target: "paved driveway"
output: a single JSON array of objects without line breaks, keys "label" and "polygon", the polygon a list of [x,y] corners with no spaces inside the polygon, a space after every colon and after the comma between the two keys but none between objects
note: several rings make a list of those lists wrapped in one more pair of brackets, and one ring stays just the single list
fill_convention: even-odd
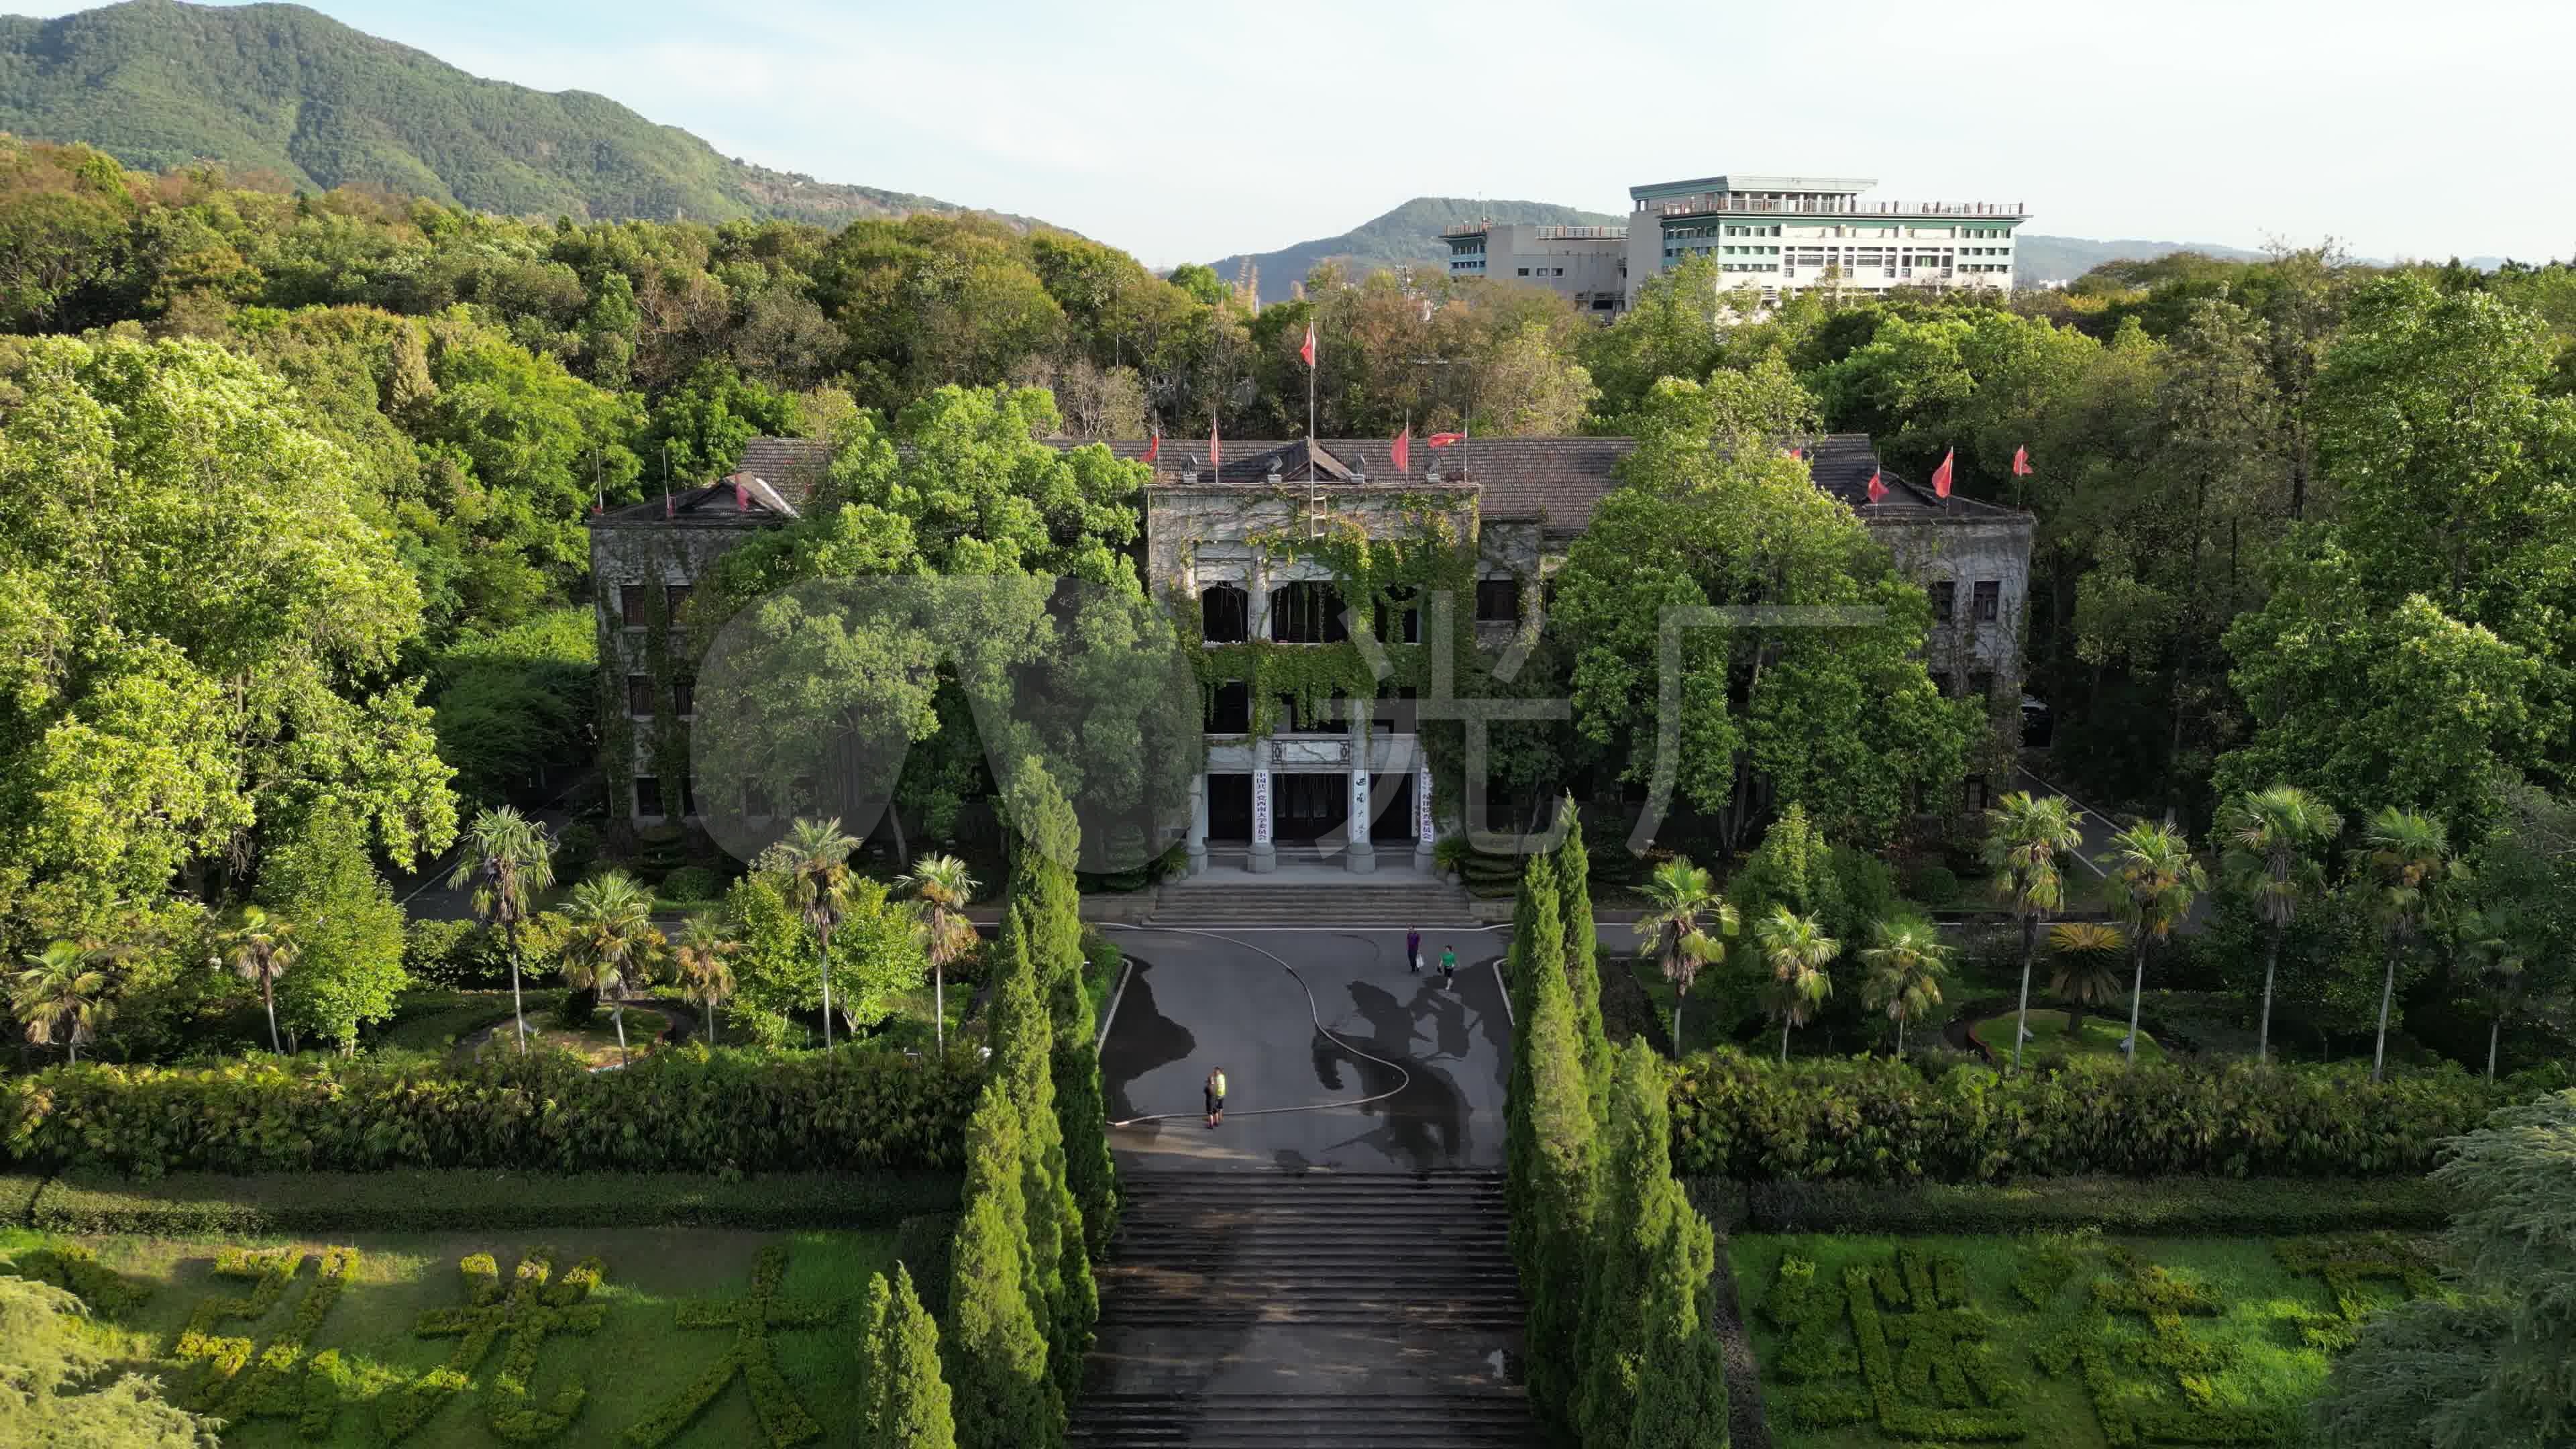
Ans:
[{"label": "paved driveway", "polygon": [[[1501,1168],[1504,1145],[1503,1107],[1511,1040],[1507,1011],[1492,964],[1504,943],[1501,932],[1426,931],[1426,958],[1454,945],[1460,964],[1455,991],[1441,989],[1435,972],[1408,974],[1402,931],[1109,929],[1135,964],[1104,1041],[1102,1063],[1110,1117],[1112,1146],[1132,1165],[1149,1168],[1286,1167],[1373,1171]],[[1223,1067],[1230,1086],[1224,1126],[1210,1132],[1200,1114],[1202,1084],[1211,1067]]]}]

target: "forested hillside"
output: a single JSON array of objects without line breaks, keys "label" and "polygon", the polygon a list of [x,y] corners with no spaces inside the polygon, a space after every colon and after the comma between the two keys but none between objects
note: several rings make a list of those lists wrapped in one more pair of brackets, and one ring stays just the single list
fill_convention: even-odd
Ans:
[{"label": "forested hillside", "polygon": [[1343,234],[1303,242],[1269,252],[1230,255],[1209,265],[1224,278],[1235,281],[1247,260],[1256,268],[1262,301],[1284,301],[1316,265],[1331,261],[1357,273],[1392,267],[1434,265],[1445,267],[1447,250],[1438,237],[1448,225],[1479,221],[1565,225],[1621,225],[1625,218],[1551,203],[1447,197],[1418,197]]},{"label": "forested hillside", "polygon": [[370,36],[304,7],[288,5],[198,6],[163,0],[132,1],[54,19],[0,16],[0,130],[42,140],[88,143],[137,168],[156,171],[212,159],[238,175],[266,171],[299,190],[363,184],[509,215],[721,220],[768,216],[843,220],[962,209],[928,197],[823,182],[728,160],[690,132],[652,122],[604,96],[574,91],[548,93],[472,76],[425,53]]}]

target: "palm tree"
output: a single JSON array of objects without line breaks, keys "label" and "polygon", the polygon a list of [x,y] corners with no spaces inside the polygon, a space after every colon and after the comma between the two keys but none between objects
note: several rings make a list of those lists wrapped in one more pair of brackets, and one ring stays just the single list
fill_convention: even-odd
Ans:
[{"label": "palm tree", "polygon": [[2157,822],[2141,822],[2111,837],[2111,850],[2098,859],[2107,872],[2103,887],[2112,911],[2126,927],[2132,943],[2133,977],[2129,1034],[2122,1047],[2129,1063],[2134,1066],[2146,957],[2152,944],[2163,941],[2206,885],[2205,871],[2192,857],[2188,843],[2177,829]]},{"label": "palm tree", "polygon": [[533,901],[554,885],[553,843],[540,826],[507,805],[481,811],[469,827],[449,889],[471,889],[472,910],[484,921],[502,926],[511,968],[515,1027],[520,1051],[526,1053],[527,1039],[521,995],[520,925],[530,916]]},{"label": "palm tree", "polygon": [[1952,953],[1928,922],[1910,918],[1880,922],[1876,929],[1877,944],[1860,954],[1871,970],[1864,987],[1864,1000],[1871,1009],[1884,1011],[1896,1025],[1896,1053],[1901,1057],[1907,1023],[1942,1004],[1941,979]]},{"label": "palm tree", "polygon": [[709,1046],[716,1044],[716,1008],[734,993],[736,985],[728,959],[740,950],[740,943],[727,937],[719,920],[711,912],[700,912],[689,919],[672,953],[684,999],[703,1007]]},{"label": "palm tree", "polygon": [[2450,857],[2444,826],[2427,816],[2391,806],[2372,817],[2364,832],[2365,870],[2374,909],[2387,943],[2385,976],[2379,1013],[2372,1077],[2375,1082],[2384,1074],[2385,1041],[2398,963],[2430,912],[2440,904],[2439,895],[2445,883],[2466,874]]},{"label": "palm tree", "polygon": [[262,990],[274,1052],[283,1054],[274,1005],[274,983],[292,967],[299,953],[290,922],[252,905],[243,908],[238,925],[224,936],[224,948],[233,967],[244,980],[257,982]]},{"label": "palm tree", "polygon": [[2458,928],[2460,955],[2458,964],[2479,1004],[2491,1017],[2487,1074],[2491,1079],[2496,1075],[2502,1018],[2517,1008],[2529,986],[2529,970],[2535,957],[2548,946],[2532,931],[2529,919],[2508,910],[2494,909],[2463,915]]},{"label": "palm tree", "polygon": [[1825,969],[1839,955],[1840,943],[1825,935],[1816,917],[1794,914],[1784,905],[1775,904],[1770,914],[1755,925],[1756,942],[1773,976],[1763,992],[1766,1009],[1782,1023],[1780,1061],[1786,1063],[1790,1028],[1806,1024],[1816,1007],[1831,996],[1832,983]]},{"label": "palm tree", "polygon": [[623,1064],[627,1059],[627,1043],[622,1020],[622,996],[628,987],[646,980],[664,953],[665,937],[652,923],[653,893],[623,871],[613,870],[574,887],[563,910],[567,925],[562,947],[561,974],[574,988],[593,991],[610,1003]]},{"label": "palm tree", "polygon": [[2221,808],[2216,823],[2222,873],[2233,886],[2251,900],[2269,927],[2257,1060],[2266,1059],[2277,963],[2285,933],[2301,906],[2321,891],[2324,877],[2320,848],[2340,833],[2344,822],[2336,812],[2299,787],[2284,784],[2234,797]]},{"label": "palm tree", "polygon": [[816,933],[820,955],[824,1047],[828,1051],[832,1045],[831,964],[831,934],[847,911],[850,880],[847,858],[862,842],[844,833],[840,817],[821,820],[800,817],[793,822],[787,836],[772,848],[774,864],[787,874],[790,897],[808,926]]},{"label": "palm tree", "polygon": [[2018,1072],[2026,1026],[2030,983],[2039,929],[2046,916],[2062,908],[2065,889],[2059,859],[2082,848],[2071,803],[2061,796],[2032,797],[2027,791],[2010,792],[1986,812],[1988,830],[1983,856],[1996,872],[1993,887],[1997,897],[2022,920],[2021,985],[2012,1066]]},{"label": "palm tree", "polygon": [[1717,892],[1709,872],[1680,857],[1656,866],[1645,889],[1651,907],[1635,926],[1639,942],[1651,947],[1665,980],[1674,986],[1673,1047],[1677,1056],[1683,1051],[1682,1003],[1692,989],[1699,971],[1722,952],[1717,938],[1734,936],[1739,928],[1738,911]]},{"label": "palm tree", "polygon": [[2081,1020],[2086,1010],[2115,1000],[2118,993],[2116,963],[2127,942],[2117,926],[2086,922],[2060,922],[2050,929],[2052,968],[2049,987],[2052,994],[2071,1003],[2067,1031],[2070,1046],[2080,1035]]},{"label": "palm tree", "polygon": [[41,1046],[63,1043],[72,1062],[77,1063],[79,1045],[94,1039],[98,1028],[113,1015],[113,1004],[107,999],[108,977],[92,965],[92,953],[75,942],[57,940],[37,954],[28,957],[11,993],[11,1010],[24,1024],[29,1042]]},{"label": "palm tree", "polygon": [[926,951],[934,971],[934,1024],[936,1044],[944,1054],[944,971],[976,949],[980,938],[964,912],[979,884],[971,875],[965,862],[950,854],[933,854],[921,858],[901,882],[913,889],[928,911]]}]

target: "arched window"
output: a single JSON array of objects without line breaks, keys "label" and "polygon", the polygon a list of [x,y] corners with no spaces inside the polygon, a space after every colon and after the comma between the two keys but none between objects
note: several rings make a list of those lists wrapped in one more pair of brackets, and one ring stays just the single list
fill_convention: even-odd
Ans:
[{"label": "arched window", "polygon": [[1249,638],[1249,594],[1242,586],[1221,581],[1205,589],[1200,597],[1204,641],[1215,643],[1247,642]]},{"label": "arched window", "polygon": [[1306,643],[1337,643],[1349,637],[1339,593],[1330,583],[1318,581],[1295,581],[1271,592],[1271,636],[1275,642]]}]

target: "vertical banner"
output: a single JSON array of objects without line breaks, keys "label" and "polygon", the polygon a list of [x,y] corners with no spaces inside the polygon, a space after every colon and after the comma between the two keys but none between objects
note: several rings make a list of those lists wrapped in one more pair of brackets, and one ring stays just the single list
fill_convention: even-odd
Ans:
[{"label": "vertical banner", "polygon": [[1273,838],[1273,824],[1271,786],[1271,772],[1265,769],[1255,769],[1252,773],[1252,842],[1257,845],[1271,845]]},{"label": "vertical banner", "polygon": [[1346,838],[1355,842],[1368,840],[1373,835],[1370,790],[1370,774],[1364,769],[1352,771],[1350,778],[1350,810],[1346,828]]},{"label": "vertical banner", "polygon": [[1426,764],[1419,768],[1417,780],[1417,839],[1427,846],[1435,841],[1432,801],[1432,772]]}]

